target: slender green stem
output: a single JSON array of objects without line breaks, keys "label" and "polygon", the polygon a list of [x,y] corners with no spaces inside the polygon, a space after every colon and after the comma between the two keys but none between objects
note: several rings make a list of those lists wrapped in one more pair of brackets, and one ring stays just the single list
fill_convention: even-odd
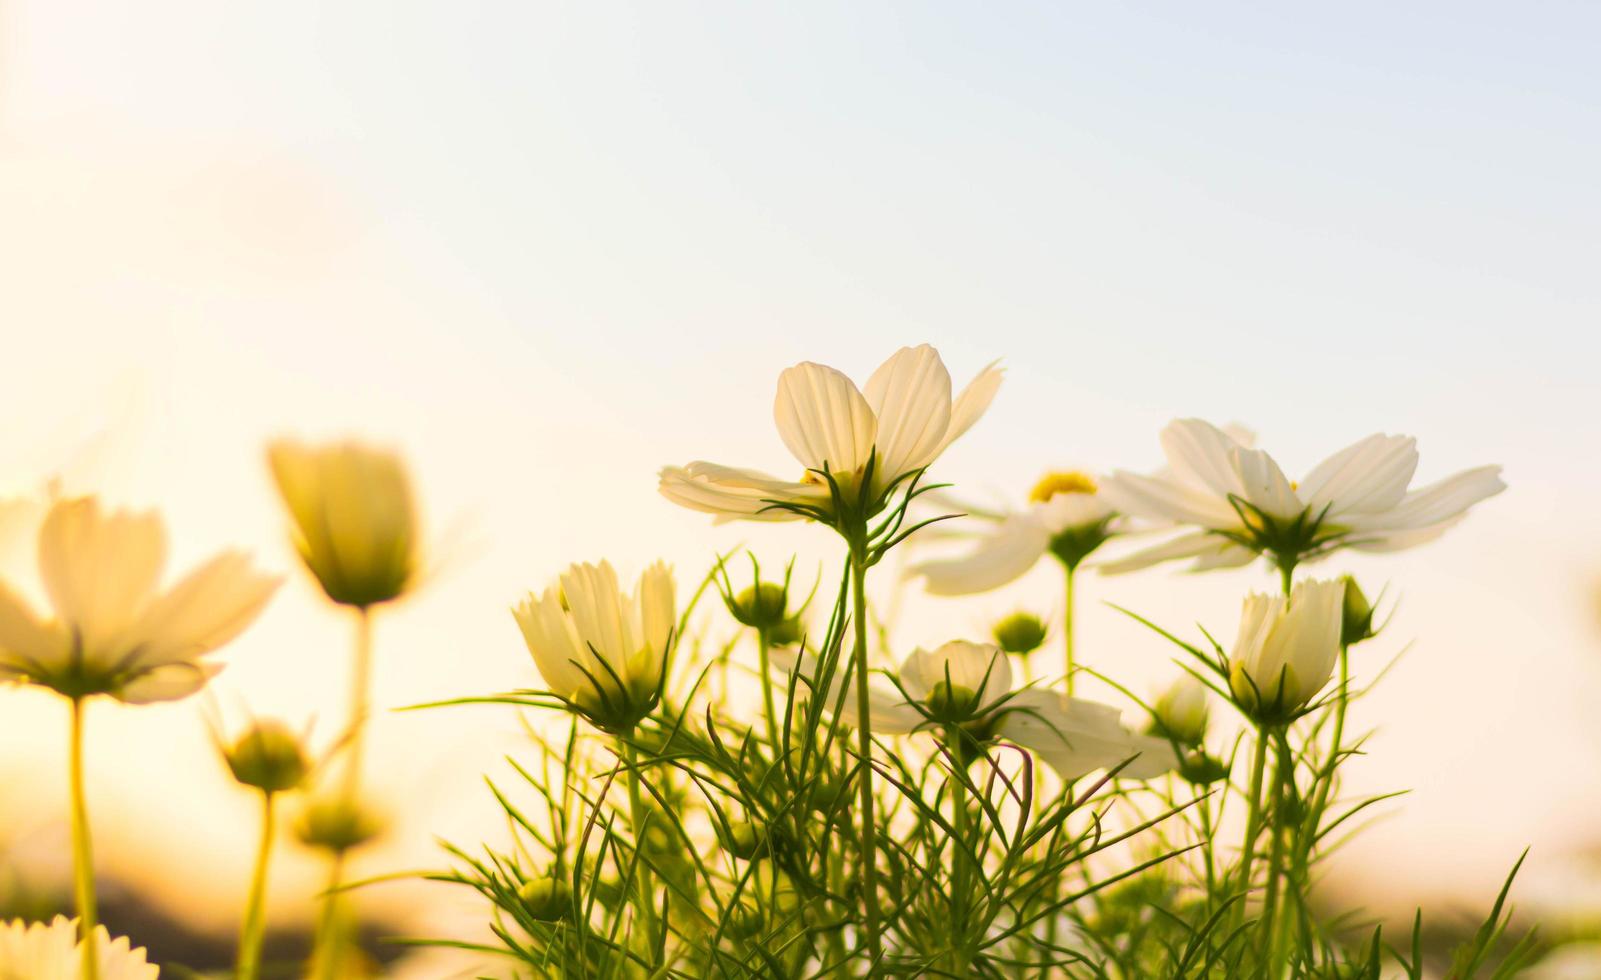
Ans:
[{"label": "slender green stem", "polygon": [[[954,850],[952,858],[952,888],[951,903],[953,942],[954,976],[968,976],[972,956],[968,944],[967,902],[971,892],[973,877],[977,870],[973,868],[969,852],[974,843],[970,838],[967,789],[962,772],[953,772],[949,781],[952,794],[953,827],[955,831]],[[961,740],[965,737],[961,731],[953,727],[947,732],[947,744],[950,748],[953,764],[959,765],[962,754]]]},{"label": "slender green stem", "polygon": [[1283,958],[1278,948],[1276,922],[1283,871],[1285,840],[1291,829],[1283,818],[1287,794],[1294,784],[1294,758],[1287,739],[1281,733],[1277,739],[1277,745],[1271,829],[1272,838],[1261,926],[1261,943],[1266,969],[1265,974],[1271,980],[1280,976]]},{"label": "slender green stem", "polygon": [[329,881],[320,912],[314,939],[312,958],[312,976],[319,980],[339,980],[344,956],[343,943],[343,928],[340,920],[342,879],[345,855],[342,850],[333,854],[330,864]]},{"label": "slender green stem", "polygon": [[371,610],[362,606],[358,611],[353,658],[349,706],[347,756],[342,790],[345,801],[353,804],[359,795],[365,746],[365,730],[370,707],[372,644],[373,623]]},{"label": "slender green stem", "polygon": [[1283,594],[1287,597],[1293,592],[1293,573],[1295,566],[1295,562],[1290,562],[1280,562],[1278,567],[1280,572]]},{"label": "slender green stem", "polygon": [[[639,949],[645,960],[649,962],[656,947],[657,927],[652,876],[647,860],[642,856],[635,861],[637,890],[636,898],[643,934]],[[642,852],[646,848],[647,814],[643,801],[636,751],[632,742],[620,738],[623,760],[627,770],[627,782],[630,806],[630,818],[637,848]]]},{"label": "slender green stem", "polygon": [[69,765],[71,828],[74,856],[74,873],[75,895],[82,939],[81,973],[83,980],[99,980],[98,947],[94,937],[98,921],[91,837],[84,785],[83,747],[85,698],[72,698]]},{"label": "slender green stem", "polygon": [[[341,793],[342,804],[349,808],[358,807],[365,747],[365,730],[370,708],[371,667],[373,639],[373,615],[370,607],[357,607],[357,619],[352,661],[352,671],[344,751],[346,756]],[[344,854],[339,852],[332,861],[328,889],[325,895],[314,945],[313,960],[320,977],[335,978],[338,965],[342,959],[342,951],[334,948],[345,939],[339,922]]]},{"label": "slender green stem", "polygon": [[263,792],[262,830],[241,932],[236,969],[236,980],[255,980],[259,977],[265,918],[265,899],[270,858],[275,832],[275,793]]},{"label": "slender green stem", "polygon": [[780,742],[778,732],[778,716],[775,705],[772,679],[770,673],[770,644],[767,629],[758,627],[757,631],[760,679],[759,680],[763,695],[768,739],[773,748],[775,760],[780,750]]},{"label": "slender green stem", "polygon": [[1349,668],[1348,647],[1342,645],[1339,656],[1339,684],[1334,702],[1330,754],[1323,767],[1298,847],[1296,862],[1298,871],[1303,871],[1311,856],[1311,851],[1332,791],[1335,772],[1341,760],[1343,738],[1349,695]]},{"label": "slender green stem", "polygon": [[876,863],[876,829],[874,805],[869,681],[866,598],[865,593],[866,561],[859,548],[852,548],[855,646],[853,654],[857,701],[857,724],[860,773],[859,788],[861,831],[860,841],[862,898],[864,909],[865,949],[869,957],[877,957],[882,951],[878,899],[878,871]]},{"label": "slender green stem", "polygon": [[1075,566],[1065,564],[1065,605],[1063,626],[1065,649],[1065,691],[1071,697],[1074,691],[1075,657]]},{"label": "slender green stem", "polygon": [[1248,891],[1251,885],[1251,876],[1255,853],[1255,841],[1260,832],[1262,816],[1262,787],[1266,765],[1268,734],[1265,728],[1258,728],[1252,764],[1250,786],[1248,792],[1248,813],[1241,858],[1241,887]]}]

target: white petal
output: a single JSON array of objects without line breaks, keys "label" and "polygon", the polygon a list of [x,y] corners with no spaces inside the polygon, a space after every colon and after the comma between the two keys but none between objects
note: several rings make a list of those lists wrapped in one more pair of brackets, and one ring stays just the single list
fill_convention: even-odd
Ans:
[{"label": "white petal", "polygon": [[1167,478],[1149,476],[1118,470],[1104,480],[1099,492],[1117,511],[1133,516],[1166,522],[1192,524],[1215,529],[1234,529],[1241,525],[1240,517],[1226,499],[1208,490]]},{"label": "white petal", "polygon": [[1132,759],[1118,774],[1125,778],[1151,778],[1176,766],[1177,758],[1167,741],[1136,735],[1124,729],[1115,708],[1095,702],[1068,697],[1055,691],[1033,688],[1018,693],[1009,703],[997,733],[1038,755],[1064,779],[1072,780],[1098,769],[1109,768]]},{"label": "white petal", "polygon": [[153,513],[135,514],[121,511],[103,515],[94,497],[59,501],[51,509],[39,532],[39,564],[43,582],[59,619],[79,637],[86,657],[115,659],[122,636],[140,614],[160,578],[166,550],[165,530],[159,517]]},{"label": "white petal", "polygon": [[1375,434],[1339,451],[1315,467],[1300,484],[1297,494],[1306,501],[1314,516],[1326,512],[1329,518],[1352,512],[1376,512],[1389,509],[1401,501],[1414,474],[1418,459],[1415,438]]},{"label": "white petal", "polygon": [[1098,493],[1059,493],[1033,508],[1048,531],[1053,535],[1069,528],[1079,528],[1099,524],[1115,512],[1109,501]]},{"label": "white petal", "polygon": [[579,691],[591,685],[578,665],[589,663],[587,653],[581,653],[565,613],[561,608],[559,591],[552,586],[542,596],[531,594],[513,609],[513,615],[524,637],[526,645],[547,688],[558,695],[570,698]]},{"label": "white petal", "polygon": [[1166,426],[1159,437],[1172,472],[1179,481],[1210,490],[1213,494],[1226,498],[1230,495],[1244,495],[1232,455],[1233,451],[1242,447],[1225,432],[1201,419],[1178,419]]},{"label": "white petal", "polygon": [[927,592],[938,595],[957,595],[983,592],[1005,585],[1027,572],[1045,552],[1049,542],[1049,535],[1032,513],[1011,515],[979,537],[974,548],[967,554],[953,558],[923,562],[913,567],[910,573],[924,577]]},{"label": "white petal", "polygon": [[816,505],[829,503],[828,488],[819,485],[784,481],[758,471],[728,467],[697,460],[686,467],[665,467],[659,473],[659,492],[670,501],[687,508],[715,515],[717,524],[736,519],[758,521],[787,521],[804,519],[800,514],[774,506],[774,502],[790,502]]},{"label": "white petal", "polygon": [[1234,465],[1237,471],[1243,499],[1269,516],[1282,520],[1293,520],[1304,512],[1305,506],[1276,462],[1263,450],[1236,448],[1232,453]]},{"label": "white petal", "polygon": [[801,464],[810,470],[828,469],[835,474],[849,474],[860,470],[870,457],[876,434],[876,419],[868,403],[848,377],[833,368],[810,362],[804,362],[784,371],[780,376],[774,410],[776,423],[784,443]]},{"label": "white petal", "polygon": [[927,344],[912,348],[903,348],[881,365],[868,381],[864,395],[877,419],[876,447],[877,451],[876,481],[879,486],[886,486],[900,476],[927,466],[935,457],[944,443],[952,412],[950,377],[937,352]]},{"label": "white petal", "polygon": [[[925,722],[924,715],[898,692],[870,678],[869,689],[869,713],[873,733],[877,735],[908,735]],[[770,652],[770,667],[779,675],[780,683],[787,684],[790,676],[799,674],[798,687],[802,693],[811,692],[812,697],[819,696],[816,679],[820,663],[814,654],[786,646],[773,648]],[[839,721],[854,728],[858,717],[856,679],[853,671],[848,690],[844,689],[848,655],[842,655],[826,692],[820,692],[825,706],[831,713],[835,705],[840,705]]]},{"label": "white petal", "polygon": [[1199,556],[1188,568],[1193,572],[1238,568],[1249,564],[1258,557],[1258,553],[1226,539],[1220,539],[1221,547]]},{"label": "white petal", "polygon": [[1101,563],[1098,567],[1103,574],[1119,574],[1143,569],[1164,561],[1221,553],[1224,549],[1238,549],[1234,543],[1209,531],[1192,531],[1143,549],[1122,558]]},{"label": "white petal", "polygon": [[142,704],[183,699],[199,691],[212,678],[222,671],[223,664],[203,661],[170,663],[146,671],[124,685],[115,695],[118,699],[131,704]]},{"label": "white petal", "polygon": [[971,428],[984,414],[993,400],[1004,378],[1004,371],[996,360],[987,366],[962,390],[953,403],[949,425],[937,452],[942,452],[958,438]]},{"label": "white petal", "polygon": [[572,565],[560,578],[562,590],[580,641],[604,661],[619,677],[626,678],[627,661],[634,650],[628,641],[627,630],[622,618],[621,593],[615,571],[608,561],[597,564],[581,563]]},{"label": "white petal", "polygon": [[675,585],[671,567],[660,561],[656,561],[642,574],[639,586],[638,601],[641,608],[645,640],[650,649],[659,653],[665,649],[676,627],[675,604]]},{"label": "white petal", "polygon": [[947,682],[978,694],[979,706],[989,705],[1012,689],[1012,674],[1009,659],[997,646],[952,640],[931,651],[916,649],[902,664],[899,677],[902,687],[908,696],[917,700],[926,700],[937,684]]},{"label": "white petal", "polygon": [[1426,528],[1456,518],[1473,505],[1504,490],[1507,486],[1500,478],[1500,467],[1492,465],[1462,472],[1425,487],[1409,492],[1397,506],[1382,514],[1358,516],[1345,522],[1358,531],[1400,531]]},{"label": "white petal", "polygon": [[279,585],[280,578],[256,571],[245,553],[232,551],[220,554],[195,570],[154,602],[131,631],[130,639],[137,651],[136,663],[147,666],[190,661],[229,642],[254,621]]},{"label": "white petal", "polygon": [[59,627],[40,621],[25,601],[11,591],[4,583],[0,583],[0,664],[17,665],[26,673],[51,672],[65,665],[69,654],[69,639]]}]

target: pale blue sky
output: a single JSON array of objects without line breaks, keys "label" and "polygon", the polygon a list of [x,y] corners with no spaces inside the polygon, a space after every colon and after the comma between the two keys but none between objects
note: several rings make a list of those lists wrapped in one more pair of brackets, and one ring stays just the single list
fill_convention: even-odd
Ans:
[{"label": "pale blue sky", "polygon": [[[1047,466],[1154,466],[1157,428],[1176,414],[1249,422],[1292,472],[1375,429],[1419,435],[1425,480],[1486,461],[1506,463],[1512,488],[1437,547],[1351,567],[1408,595],[1394,644],[1421,641],[1365,722],[1386,727],[1365,788],[1419,787],[1353,867],[1409,876],[1402,905],[1429,880],[1481,890],[1528,841],[1577,840],[1601,781],[1588,765],[1601,672],[1588,585],[1601,569],[1596,229],[1601,226],[1601,10],[1590,4],[795,4],[105,4],[0,0],[0,329],[10,344],[4,484],[25,485],[60,466],[81,433],[103,431],[83,482],[168,512],[182,556],[238,541],[290,567],[259,458],[262,439],[283,431],[366,434],[407,448],[449,561],[436,586],[393,622],[379,692],[388,705],[533,681],[504,607],[568,561],[609,555],[633,569],[660,553],[686,570],[743,535],[771,556],[832,554],[826,538],[803,530],[715,532],[654,496],[655,467],[698,457],[788,471],[769,417],[776,372],[801,358],[836,364],[861,377],[900,344],[933,341],[961,381],[998,356],[1011,372],[992,413],[944,462],[940,478],[1017,497]],[[296,578],[237,650],[223,686],[274,711],[338,710],[342,635]],[[420,861],[434,832],[478,833],[477,771],[512,744],[506,718],[388,719],[377,752],[400,764],[433,739],[441,781],[394,860]],[[174,755],[163,777],[212,808],[235,805],[201,746],[174,749],[196,725],[187,708],[107,713],[100,790],[142,825],[176,809],[128,782],[128,758],[155,745]],[[1158,573],[1090,588],[1181,625],[1198,619],[1228,634],[1248,574],[1192,579]],[[903,643],[934,642],[1021,602],[1049,608],[1054,586],[1038,575],[1013,592],[919,611]],[[1084,627],[1099,667],[1159,678],[1166,652],[1097,606]],[[58,752],[52,704],[6,694],[19,705],[5,745]],[[1484,801],[1484,776],[1523,771],[1527,797]],[[242,867],[246,849],[219,829],[209,847]]]}]

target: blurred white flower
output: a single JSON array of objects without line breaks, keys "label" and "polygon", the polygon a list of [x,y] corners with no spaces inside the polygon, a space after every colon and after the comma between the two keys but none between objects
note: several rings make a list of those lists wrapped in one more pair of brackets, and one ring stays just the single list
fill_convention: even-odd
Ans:
[{"label": "blurred white flower", "polygon": [[200,658],[236,637],[256,618],[279,583],[279,578],[258,572],[243,552],[224,551],[163,592],[156,590],[167,554],[164,523],[156,513],[102,512],[94,497],[56,501],[40,526],[38,545],[39,571],[56,617],[41,619],[7,582],[0,582],[0,677],[47,686],[73,699],[102,693],[133,704],[178,699],[198,691],[222,666]]},{"label": "blurred white flower", "polygon": [[[1003,372],[991,364],[953,399],[950,375],[932,346],[900,349],[878,368],[861,391],[842,371],[807,361],[782,372],[773,411],[781,439],[806,471],[799,481],[789,481],[755,471],[696,461],[685,467],[665,467],[660,474],[660,493],[679,505],[715,515],[717,520],[792,520],[807,516],[777,505],[793,505],[827,512],[832,496],[820,474],[826,470],[853,503],[869,509],[901,479],[926,467],[983,415],[999,386]],[[873,462],[870,486],[861,486],[870,458]]]},{"label": "blurred white flower", "polygon": [[628,730],[657,703],[675,628],[675,585],[670,567],[658,561],[644,571],[633,594],[623,593],[613,567],[603,560],[599,565],[584,563],[573,565],[541,594],[531,594],[512,611],[548,690],[577,707],[596,724],[609,730]]},{"label": "blurred white flower", "polygon": [[280,440],[269,446],[268,459],[277,487],[294,523],[293,541],[302,559],[332,601],[362,608],[400,598],[414,583],[418,565],[418,519],[409,477],[399,455],[349,442],[310,447],[293,440]]},{"label": "blurred white flower", "polygon": [[943,502],[984,522],[985,528],[977,533],[972,547],[961,555],[918,563],[909,572],[923,577],[927,591],[937,595],[958,595],[989,591],[1025,575],[1045,554],[1052,554],[1067,567],[1074,568],[1114,532],[1115,510],[1101,494],[1095,477],[1075,470],[1047,473],[1032,490],[1024,509],[992,514],[945,497]]},{"label": "blurred white flower", "polygon": [[1252,593],[1244,602],[1238,636],[1229,660],[1231,690],[1245,707],[1265,720],[1281,720],[1312,699],[1329,681],[1340,650],[1345,584],[1341,579],[1328,580],[1308,580],[1297,584],[1288,600],[1283,596]]},{"label": "blurred white flower", "polygon": [[[78,921],[59,916],[50,922],[29,924],[16,920],[0,924],[0,980],[77,980],[83,965],[83,947],[79,940]],[[155,980],[159,974],[159,967],[147,963],[144,949],[133,949],[127,938],[112,939],[104,926],[93,931],[99,980]]]},{"label": "blurred white flower", "polygon": [[[1123,726],[1117,708],[1035,687],[1014,690],[1010,660],[997,646],[954,640],[930,651],[918,648],[904,660],[896,677],[898,688],[876,683],[871,687],[869,711],[874,734],[902,735],[920,731],[936,732],[947,726],[958,726],[981,744],[997,737],[1016,743],[1048,763],[1063,779],[1075,779],[1092,771],[1128,763],[1118,773],[1123,778],[1148,779],[1174,768],[1178,759],[1167,740],[1135,734]],[[801,670],[803,681],[809,684],[819,668],[815,656],[787,648],[773,651],[774,663],[785,673]],[[853,690],[846,692],[839,714],[841,722],[853,725],[858,716]],[[830,708],[839,702],[844,665],[842,661],[825,695]]]},{"label": "blurred white flower", "polygon": [[1153,477],[1118,470],[1103,483],[1102,493],[1115,508],[1131,516],[1194,526],[1200,528],[1106,566],[1105,571],[1128,571],[1171,559],[1196,558],[1195,569],[1244,566],[1258,554],[1269,553],[1283,567],[1345,547],[1367,551],[1393,551],[1432,541],[1460,519],[1471,506],[1505,489],[1498,465],[1464,471],[1423,488],[1409,489],[1418,461],[1414,438],[1376,433],[1328,457],[1298,483],[1289,481],[1270,455],[1199,419],[1182,419],[1169,424],[1160,436],[1170,469]]}]

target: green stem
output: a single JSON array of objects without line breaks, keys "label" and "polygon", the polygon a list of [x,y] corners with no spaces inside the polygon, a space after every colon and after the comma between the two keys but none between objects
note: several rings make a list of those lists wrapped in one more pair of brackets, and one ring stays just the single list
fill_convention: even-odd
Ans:
[{"label": "green stem", "polygon": [[359,607],[353,656],[349,707],[347,761],[344,773],[343,795],[346,803],[354,804],[359,794],[365,745],[365,727],[370,708],[371,665],[372,655],[372,613],[368,607]]},{"label": "green stem", "polygon": [[1331,795],[1335,772],[1340,762],[1349,693],[1349,670],[1348,647],[1342,645],[1339,656],[1339,685],[1335,697],[1330,755],[1324,766],[1314,796],[1312,807],[1308,810],[1307,820],[1297,852],[1297,867],[1302,870],[1309,861],[1323,813]]},{"label": "green stem", "polygon": [[778,717],[775,705],[772,679],[770,675],[770,644],[767,630],[763,628],[757,628],[760,680],[763,695],[768,739],[773,748],[775,761],[781,748],[778,733]]},{"label": "green stem", "polygon": [[647,861],[642,852],[646,849],[647,815],[643,801],[636,751],[632,742],[621,738],[623,760],[627,769],[627,782],[630,806],[630,818],[634,834],[636,847],[640,853],[635,862],[637,890],[636,899],[644,935],[640,951],[644,959],[649,963],[656,947],[657,926],[652,877]]},{"label": "green stem", "polygon": [[1281,958],[1278,947],[1276,925],[1284,858],[1285,838],[1290,829],[1282,818],[1287,792],[1294,782],[1294,761],[1287,738],[1280,735],[1278,739],[1271,834],[1272,838],[1261,928],[1261,947],[1265,958],[1266,976],[1271,980],[1275,980],[1281,973]]},{"label": "green stem", "polygon": [[[358,805],[365,745],[365,729],[370,707],[371,666],[373,639],[373,615],[370,607],[357,608],[345,750],[347,754],[341,789],[341,804],[352,809]],[[342,951],[334,948],[345,939],[339,921],[344,854],[335,854],[314,944],[313,961],[318,970],[317,977],[337,978],[336,969],[342,958]]]},{"label": "green stem", "polygon": [[[974,872],[969,850],[973,843],[970,839],[966,786],[962,772],[953,772],[950,781],[952,792],[953,825],[955,832],[951,904],[953,940],[954,976],[968,976],[972,955],[967,943],[967,904]],[[965,737],[960,730],[953,727],[947,732],[947,744],[950,748],[953,765],[960,765],[963,751],[960,740]]]},{"label": "green stem", "polygon": [[69,765],[71,828],[74,856],[74,874],[75,894],[82,940],[81,977],[85,980],[99,980],[98,945],[94,937],[98,923],[91,837],[84,786],[83,745],[85,699],[78,697],[72,699]]},{"label": "green stem", "polygon": [[864,909],[865,947],[868,956],[876,959],[882,952],[878,899],[878,874],[876,864],[876,830],[874,806],[869,680],[866,599],[865,593],[866,561],[860,549],[853,547],[851,556],[854,603],[855,648],[853,655],[857,702],[857,725],[860,774],[859,789],[861,828],[860,842],[861,864],[860,870]]},{"label": "green stem", "polygon": [[339,980],[344,952],[342,948],[343,930],[340,921],[340,892],[345,854],[342,850],[333,854],[330,865],[329,881],[319,917],[314,939],[312,958],[312,976],[320,980]]},{"label": "green stem", "polygon": [[1071,565],[1065,565],[1065,607],[1063,625],[1065,644],[1065,689],[1068,696],[1073,696],[1075,667],[1075,626],[1074,617],[1075,597],[1074,593],[1076,567]]},{"label": "green stem", "polygon": [[1257,729],[1248,799],[1249,806],[1241,859],[1241,887],[1248,892],[1251,886],[1251,876],[1255,853],[1255,841],[1261,830],[1262,787],[1266,762],[1268,734],[1264,728]]},{"label": "green stem", "polygon": [[1293,590],[1293,573],[1295,566],[1295,562],[1280,562],[1278,566],[1280,571],[1283,593],[1286,597],[1290,596]]},{"label": "green stem", "polygon": [[269,865],[275,830],[275,793],[264,791],[262,829],[254,871],[248,895],[247,904],[241,932],[236,969],[236,980],[255,980],[259,977],[265,918],[265,900]]}]

